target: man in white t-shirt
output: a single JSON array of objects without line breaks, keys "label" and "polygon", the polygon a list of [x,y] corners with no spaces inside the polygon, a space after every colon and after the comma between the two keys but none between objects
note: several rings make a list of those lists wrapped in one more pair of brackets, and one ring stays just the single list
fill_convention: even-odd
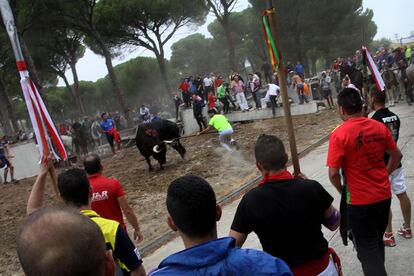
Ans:
[{"label": "man in white t-shirt", "polygon": [[207,74],[203,80],[204,96],[204,100],[206,100],[208,99],[208,95],[209,91],[213,90],[213,79],[208,75]]},{"label": "man in white t-shirt", "polygon": [[272,112],[274,118],[275,116],[275,110],[277,106],[277,96],[279,95],[280,91],[280,87],[277,85],[276,84],[274,79],[271,84],[270,82],[268,85],[268,90],[266,95],[266,99],[269,99],[270,102],[272,107]]}]

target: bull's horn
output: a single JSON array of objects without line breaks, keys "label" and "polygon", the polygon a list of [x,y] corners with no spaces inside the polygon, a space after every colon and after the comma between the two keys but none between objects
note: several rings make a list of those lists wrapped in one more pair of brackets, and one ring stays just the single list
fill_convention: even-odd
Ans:
[{"label": "bull's horn", "polygon": [[161,151],[159,147],[159,145],[155,145],[153,148],[153,151],[156,153],[162,152]]}]

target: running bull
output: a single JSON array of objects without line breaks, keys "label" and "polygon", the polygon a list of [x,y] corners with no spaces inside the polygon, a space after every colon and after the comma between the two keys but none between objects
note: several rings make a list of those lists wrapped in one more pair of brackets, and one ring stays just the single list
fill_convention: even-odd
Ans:
[{"label": "running bull", "polygon": [[163,166],[166,162],[166,154],[167,150],[166,141],[178,152],[183,159],[185,158],[186,149],[182,146],[179,140],[180,134],[178,126],[174,123],[170,121],[166,120],[161,120],[150,123],[142,124],[138,126],[136,137],[136,145],[141,154],[145,157],[149,167],[149,171],[153,170],[150,159],[150,155],[160,163],[160,169],[163,169]]}]

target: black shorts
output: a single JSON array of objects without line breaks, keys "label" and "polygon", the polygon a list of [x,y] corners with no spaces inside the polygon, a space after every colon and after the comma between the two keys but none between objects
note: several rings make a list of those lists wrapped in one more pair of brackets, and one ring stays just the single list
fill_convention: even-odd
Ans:
[{"label": "black shorts", "polygon": [[3,154],[0,154],[0,168],[6,168],[10,167],[10,163],[7,159]]},{"label": "black shorts", "polygon": [[327,99],[329,96],[333,96],[332,95],[331,89],[327,90],[322,90],[322,94],[323,98]]},{"label": "black shorts", "polygon": [[107,140],[111,147],[114,147],[114,139],[112,135],[108,134],[106,134],[106,136]]}]

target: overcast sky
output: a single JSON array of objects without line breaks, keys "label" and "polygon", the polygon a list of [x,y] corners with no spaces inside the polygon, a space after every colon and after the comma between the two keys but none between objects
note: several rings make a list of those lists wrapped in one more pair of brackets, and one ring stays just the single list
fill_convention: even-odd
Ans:
[{"label": "overcast sky", "polygon": [[[411,16],[414,4],[414,0],[395,0],[391,1],[373,0],[363,0],[363,7],[373,9],[374,13],[374,20],[378,27],[375,39],[385,37],[394,40],[397,33],[401,37],[405,37],[409,36],[411,31],[414,31],[414,21]],[[80,80],[94,81],[105,76],[107,72],[103,58],[97,56],[87,49],[84,57],[77,64],[78,73]],[[170,47],[173,43],[195,32],[199,32],[208,37],[210,35],[207,29],[208,24],[215,20],[214,16],[210,14],[205,24],[197,29],[190,29],[186,28],[179,31],[166,45],[166,58],[170,59],[171,53]],[[137,56],[153,56],[150,51],[138,48],[130,53],[126,53],[120,58],[113,61],[114,65],[121,63]],[[248,0],[239,0],[234,11],[239,11],[248,7]],[[72,77],[69,71],[67,73],[68,80],[72,83]],[[58,84],[63,85],[62,80]]]}]

